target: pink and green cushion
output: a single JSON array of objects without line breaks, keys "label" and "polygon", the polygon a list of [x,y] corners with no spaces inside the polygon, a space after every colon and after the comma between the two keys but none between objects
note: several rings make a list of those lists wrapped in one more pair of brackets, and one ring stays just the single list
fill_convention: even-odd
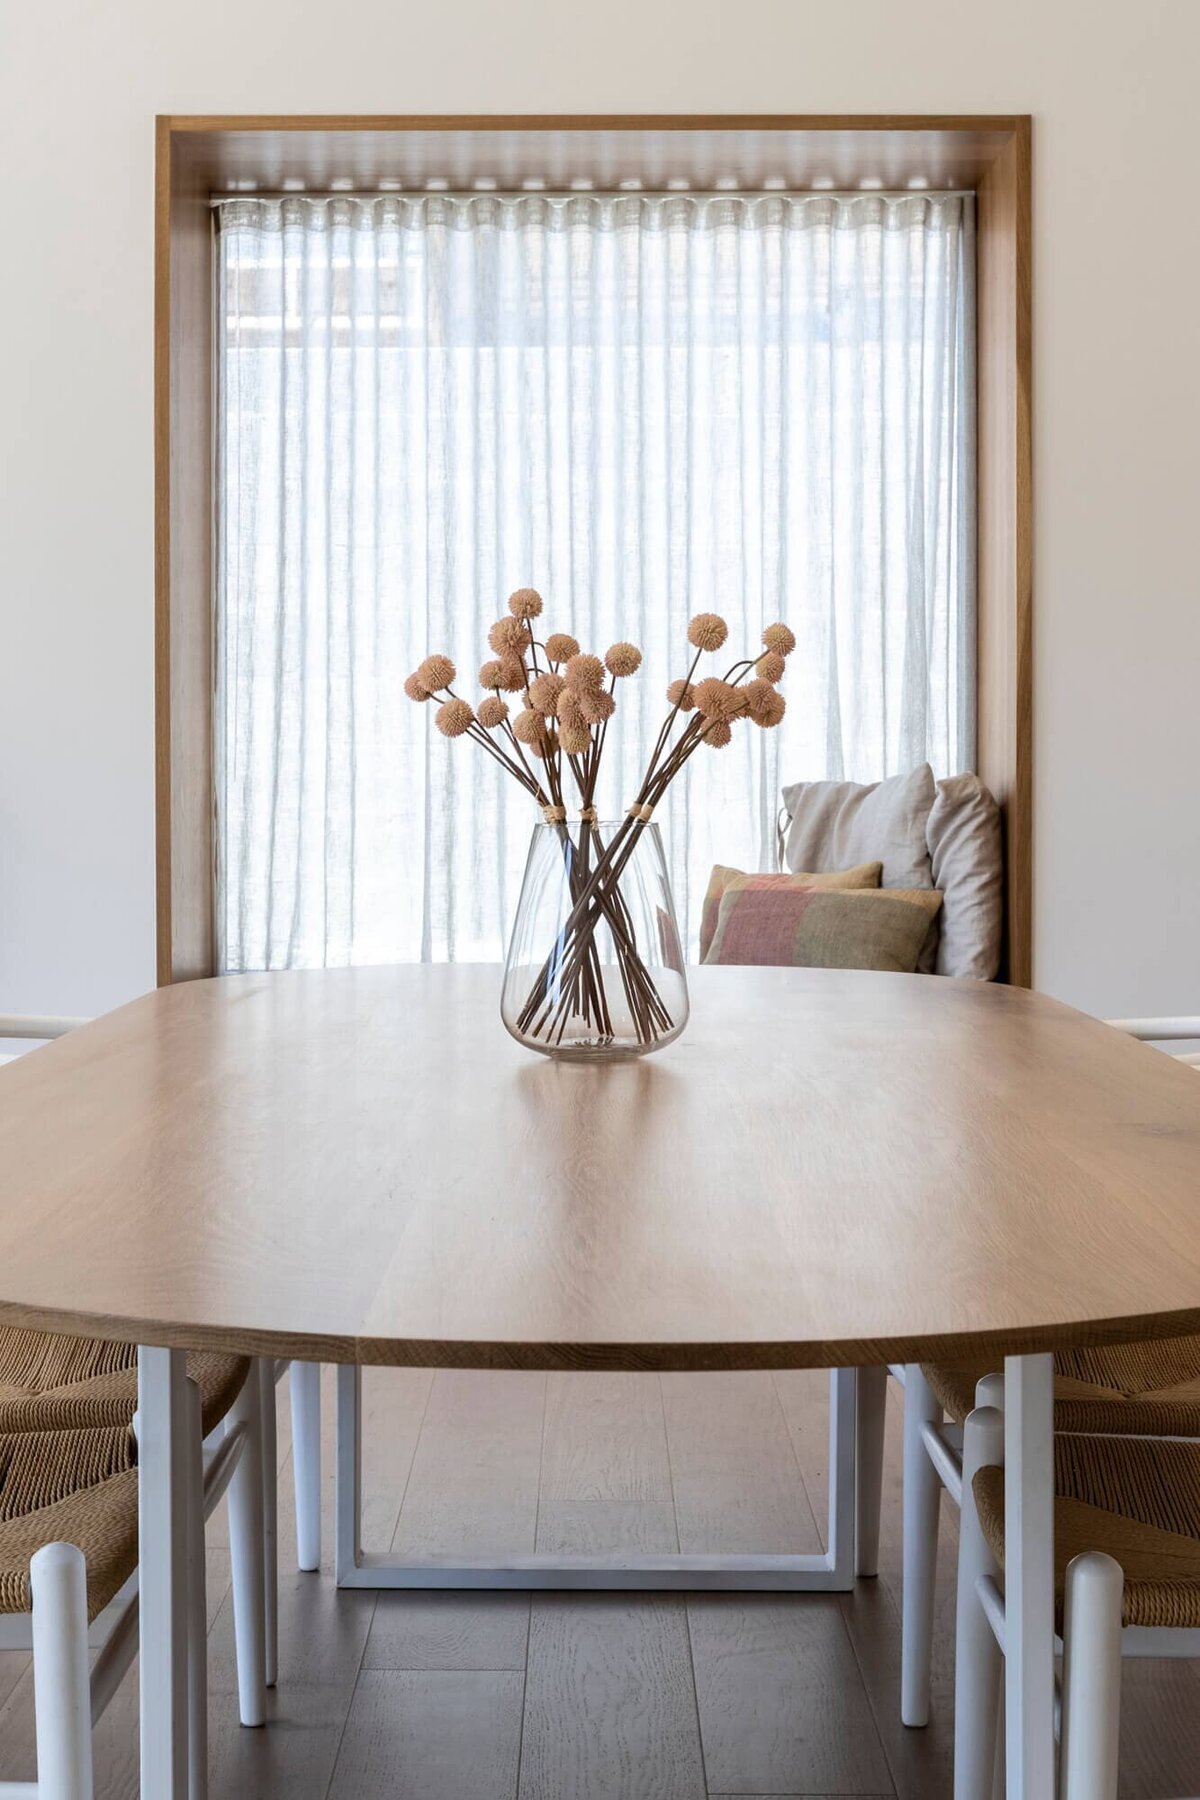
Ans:
[{"label": "pink and green cushion", "polygon": [[812,886],[762,887],[749,876],[728,884],[720,901],[714,938],[704,958],[705,963],[854,969],[914,973],[943,897],[937,890],[837,890]]},{"label": "pink and green cushion", "polygon": [[748,873],[722,865],[714,865],[702,907],[699,950],[701,962],[706,960],[716,930],[721,899],[730,884],[736,882],[763,889],[789,889],[811,887],[826,889],[879,889],[883,863],[875,861],[838,871],[823,873]]}]

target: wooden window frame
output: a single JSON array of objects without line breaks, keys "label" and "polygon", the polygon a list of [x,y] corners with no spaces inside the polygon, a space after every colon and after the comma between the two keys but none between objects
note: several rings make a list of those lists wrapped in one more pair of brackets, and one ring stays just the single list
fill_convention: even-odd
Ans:
[{"label": "wooden window frame", "polygon": [[760,150],[778,132],[810,149],[815,187],[875,185],[971,188],[977,196],[978,576],[977,770],[1003,807],[1006,866],[1004,979],[1026,987],[1032,982],[1032,846],[1031,119],[1027,116],[673,116],[663,117],[161,117],[157,120],[155,260],[155,569],[157,965],[159,984],[215,973],[212,701],[214,524],[212,403],[214,360],[212,192],[293,184],[325,189],[352,168],[361,185],[376,185],[416,133],[552,133],[562,133],[653,134],[660,145],[677,132],[749,134]]}]

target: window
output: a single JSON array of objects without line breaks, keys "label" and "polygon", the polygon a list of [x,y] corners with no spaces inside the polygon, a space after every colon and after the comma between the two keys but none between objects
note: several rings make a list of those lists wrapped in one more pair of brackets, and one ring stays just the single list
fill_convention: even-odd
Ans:
[{"label": "window", "polygon": [[928,758],[939,774],[972,766],[974,751],[974,253],[971,197],[919,195],[446,196],[231,201],[220,206],[216,747],[219,966],[228,969],[501,956],[533,819],[529,801],[470,745],[447,743],[402,695],[402,680],[429,649],[449,652],[471,697],[489,626],[512,588],[532,584],[546,596],[548,623],[598,650],[627,636],[646,652],[607,749],[610,815],[627,805],[683,657],[686,618],[703,609],[726,615],[734,644],[756,644],[764,624],[783,617],[796,633],[783,727],[695,757],[662,812],[682,928],[693,938],[710,864],[772,865],[779,786],[802,777],[878,778]]}]

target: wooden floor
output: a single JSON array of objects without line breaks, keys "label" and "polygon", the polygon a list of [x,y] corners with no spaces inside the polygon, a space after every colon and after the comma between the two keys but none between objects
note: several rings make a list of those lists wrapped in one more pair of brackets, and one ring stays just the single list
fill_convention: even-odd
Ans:
[{"label": "wooden floor", "polygon": [[[945,1507],[932,1725],[910,1732],[899,1725],[899,1405],[889,1405],[881,1574],[847,1597],[717,1597],[338,1594],[332,1580],[332,1387],[326,1374],[325,1566],[319,1575],[296,1574],[285,1382],[280,1389],[281,1675],[265,1731],[237,1726],[224,1509],[210,1523],[211,1794],[249,1800],[704,1800],[708,1797],[898,1796],[903,1800],[950,1797],[954,1513]],[[825,1517],[826,1377],[808,1374],[657,1377],[493,1375],[388,1371],[367,1373],[364,1542],[399,1550],[568,1549],[802,1550],[818,1548]],[[1124,1800],[1200,1794],[1200,1664],[1141,1662],[1126,1664],[1122,1739]],[[32,1685],[27,1656],[0,1653],[0,1777],[33,1775]],[[96,1731],[98,1795],[136,1795],[136,1669]]]}]

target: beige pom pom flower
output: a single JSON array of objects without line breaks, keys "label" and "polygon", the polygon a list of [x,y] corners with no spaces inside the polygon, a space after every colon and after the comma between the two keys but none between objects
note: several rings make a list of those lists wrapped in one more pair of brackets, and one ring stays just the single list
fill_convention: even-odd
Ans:
[{"label": "beige pom pom flower", "polygon": [[786,671],[786,662],[784,656],[776,651],[768,651],[758,658],[755,668],[757,676],[771,683],[776,683],[782,679]]},{"label": "beige pom pom flower", "polygon": [[731,727],[725,720],[717,720],[708,727],[704,735],[704,743],[713,748],[722,748],[728,746],[732,739],[732,732]]},{"label": "beige pom pom flower", "polygon": [[533,619],[543,612],[543,601],[537,590],[531,587],[524,587],[516,590],[510,595],[507,604],[509,612],[515,619],[523,621]]},{"label": "beige pom pom flower", "polygon": [[694,690],[695,705],[709,718],[730,719],[737,717],[746,709],[747,703],[744,693],[729,682],[718,678],[708,678],[696,684]]},{"label": "beige pom pom flower", "polygon": [[767,648],[785,657],[796,647],[796,638],[791,629],[781,622],[766,626],[761,639]]},{"label": "beige pom pom flower", "polygon": [[435,654],[427,657],[418,667],[416,674],[418,681],[426,688],[427,692],[432,693],[448,687],[456,679],[456,668],[451,659],[445,655]]},{"label": "beige pom pom flower", "polygon": [[565,690],[566,684],[562,677],[554,673],[549,673],[538,676],[529,686],[529,699],[534,710],[546,716],[554,714],[559,697]]},{"label": "beige pom pom flower", "polygon": [[584,755],[590,749],[592,740],[590,732],[585,724],[567,726],[563,724],[559,732],[559,740],[563,751],[570,755]]},{"label": "beige pom pom flower", "polygon": [[601,687],[604,677],[604,666],[597,656],[585,653],[576,655],[569,659],[564,672],[567,684],[579,693],[587,690],[597,690]]},{"label": "beige pom pom flower", "polygon": [[441,705],[435,716],[435,722],[439,730],[450,739],[464,734],[472,724],[475,716],[472,708],[466,700],[459,698],[452,698]]},{"label": "beige pom pom flower", "polygon": [[500,727],[509,716],[509,709],[506,703],[493,693],[483,700],[478,707],[477,716],[480,724],[490,730]]},{"label": "beige pom pom flower", "polygon": [[696,704],[694,687],[682,679],[677,679],[670,684],[667,690],[667,700],[673,706],[677,706],[681,710],[694,711]]},{"label": "beige pom pom flower", "polygon": [[620,642],[609,647],[604,658],[606,665],[613,678],[628,678],[636,672],[642,661],[642,653],[634,644],[626,642]]},{"label": "beige pom pom flower", "polygon": [[479,672],[479,681],[481,688],[494,690],[499,689],[502,684],[504,664],[502,659],[496,659],[485,661],[481,666]]},{"label": "beige pom pom flower", "polygon": [[612,717],[616,709],[612,695],[599,689],[594,690],[586,689],[579,692],[579,702],[584,719],[590,724],[599,724]]},{"label": "beige pom pom flower", "polygon": [[502,617],[488,631],[488,644],[495,654],[501,658],[522,653],[528,641],[528,630],[522,621],[513,617]]},{"label": "beige pom pom flower", "polygon": [[418,702],[426,702],[430,696],[419,675],[415,672],[407,677],[404,683],[404,691],[409,699]]},{"label": "beige pom pom flower", "polygon": [[542,737],[528,746],[532,754],[540,760],[546,760],[553,756],[559,746],[559,739],[557,733],[547,728],[543,733]]},{"label": "beige pom pom flower", "polygon": [[512,727],[514,734],[520,742],[532,747],[540,743],[547,734],[547,727],[541,715],[531,709],[526,709],[519,712],[514,719]]},{"label": "beige pom pom flower", "polygon": [[552,663],[563,664],[579,653],[580,647],[578,641],[568,633],[554,633],[547,638],[545,646],[547,656]]},{"label": "beige pom pom flower", "polygon": [[724,644],[728,635],[727,623],[716,613],[702,613],[693,617],[688,626],[687,633],[689,642],[697,649],[709,652],[716,652]]},{"label": "beige pom pom flower", "polygon": [[586,725],[579,695],[571,688],[565,686],[559,696],[556,707],[556,713],[561,726],[565,728],[577,729]]},{"label": "beige pom pom flower", "polygon": [[524,690],[527,684],[528,677],[525,665],[519,656],[509,655],[500,658],[501,670],[500,688],[506,692],[515,693]]},{"label": "beige pom pom flower", "polygon": [[765,729],[778,725],[786,712],[786,699],[768,680],[760,678],[749,681],[743,690],[747,700],[749,716],[754,723]]}]

